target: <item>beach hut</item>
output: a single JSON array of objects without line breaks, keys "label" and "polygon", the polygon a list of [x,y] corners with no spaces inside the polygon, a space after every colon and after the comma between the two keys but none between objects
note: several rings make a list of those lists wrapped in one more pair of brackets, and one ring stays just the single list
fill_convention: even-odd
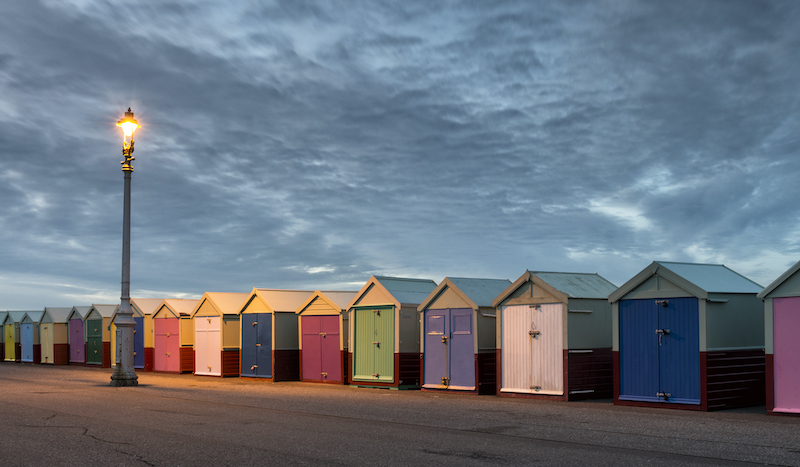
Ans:
[{"label": "beach hut", "polygon": [[349,371],[351,384],[363,387],[388,387],[398,389],[418,388],[420,383],[420,322],[417,308],[438,285],[432,280],[376,276],[372,276],[348,305],[349,329]]},{"label": "beach hut", "polygon": [[[132,315],[135,323],[134,328],[134,340],[133,345],[134,359],[134,369],[144,369],[145,360],[144,343],[145,338],[144,325],[144,316],[138,308],[131,306]],[[119,305],[110,319],[110,343],[111,361],[114,366],[119,363],[117,356],[117,340],[118,334],[116,321],[120,311]]]},{"label": "beach hut", "polygon": [[298,317],[298,340],[300,348],[300,377],[302,381],[347,384],[347,367],[348,323],[346,310],[348,303],[355,297],[356,291],[316,291],[295,310]]},{"label": "beach hut", "polygon": [[85,318],[85,323],[87,347],[87,355],[86,364],[90,366],[100,366],[104,368],[111,368],[111,341],[110,322],[120,305],[103,305],[93,304]]},{"label": "beach hut", "polygon": [[296,381],[300,379],[299,361],[298,320],[296,310],[314,291],[308,290],[264,289],[254,288],[240,309],[241,331],[240,376],[270,379],[274,381]]},{"label": "beach hut", "polygon": [[763,305],[757,295],[763,287],[722,265],[656,261],[609,295],[612,311],[614,378],[614,404],[698,410],[711,410],[765,404],[764,325]]},{"label": "beach hut", "polygon": [[194,371],[194,332],[191,314],[199,300],[187,299],[164,299],[152,316],[154,332],[154,345],[153,349],[154,357],[153,370],[157,372],[184,373],[190,373]]},{"label": "beach hut", "polygon": [[800,308],[800,262],[799,261],[757,295],[764,301],[765,330],[766,406],[768,413],[787,413],[796,414],[800,413],[800,357]]},{"label": "beach hut", "polygon": [[5,320],[7,313],[6,311],[0,311],[0,361],[5,361],[5,330],[2,324]]},{"label": "beach hut", "polygon": [[45,307],[43,315],[39,326],[40,334],[39,338],[41,349],[41,356],[40,363],[45,364],[65,365],[69,363],[69,341],[68,318],[73,308],[63,307]]},{"label": "beach hut", "polygon": [[40,332],[40,324],[44,310],[40,311],[30,311],[26,312],[20,323],[20,338],[21,362],[26,363],[39,363],[41,357]]},{"label": "beach hut", "polygon": [[20,331],[20,324],[25,315],[26,311],[8,311],[6,316],[3,321],[4,335],[5,356],[4,360],[11,362],[21,362]]},{"label": "beach hut", "polygon": [[510,280],[459,278],[445,278],[422,302],[418,307],[422,320],[420,341],[422,363],[421,374],[423,390],[453,391],[486,394],[496,394],[496,313],[491,301],[511,284]]},{"label": "beach hut", "polygon": [[194,325],[194,339],[195,367],[194,374],[212,376],[239,376],[240,322],[239,312],[243,303],[251,294],[245,293],[222,293],[206,292],[201,298],[193,310],[191,315]]},{"label": "beach hut", "polygon": [[82,365],[86,364],[86,347],[85,318],[92,306],[74,306],[71,311],[68,317],[69,343],[70,349],[69,364],[75,365],[79,364]]},{"label": "beach hut", "polygon": [[134,313],[142,316],[143,342],[144,358],[143,367],[144,371],[153,371],[154,365],[154,331],[152,317],[154,313],[164,300],[163,298],[131,298],[131,306]]},{"label": "beach hut", "polygon": [[613,382],[611,312],[608,296],[617,287],[599,274],[527,271],[492,301],[498,312],[497,332],[498,392],[502,396],[565,400],[611,397]]}]

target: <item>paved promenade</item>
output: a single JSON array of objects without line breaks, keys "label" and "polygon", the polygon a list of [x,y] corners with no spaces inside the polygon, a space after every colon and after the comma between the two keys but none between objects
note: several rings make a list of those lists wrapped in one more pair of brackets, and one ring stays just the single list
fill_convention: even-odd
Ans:
[{"label": "paved promenade", "polygon": [[0,466],[41,465],[53,466],[98,465],[161,466],[186,465],[603,465],[800,465],[800,418],[764,415],[764,408],[706,413],[613,406],[610,401],[565,403],[407,391],[360,389],[344,386],[265,382],[248,380],[139,373],[139,388],[113,388],[107,385],[112,370],[1,363],[0,368]]}]

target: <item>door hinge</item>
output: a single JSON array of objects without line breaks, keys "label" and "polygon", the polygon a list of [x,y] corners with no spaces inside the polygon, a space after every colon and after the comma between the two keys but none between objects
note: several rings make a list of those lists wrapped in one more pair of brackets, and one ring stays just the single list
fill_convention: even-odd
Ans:
[{"label": "door hinge", "polygon": [[450,380],[450,378],[448,377],[442,377],[441,380],[441,384],[445,386],[449,386]]},{"label": "door hinge", "polygon": [[257,321],[254,321],[252,324],[252,326],[256,326],[257,325]]},{"label": "door hinge", "polygon": [[658,397],[662,398],[666,401],[672,395],[669,393],[663,392],[659,392],[655,395]]},{"label": "door hinge", "polygon": [[378,378],[380,377],[380,374],[378,373],[374,373],[376,374],[372,374],[373,377]]},{"label": "door hinge", "polygon": [[253,369],[257,368],[258,365],[252,365],[250,369],[251,370],[255,370]]},{"label": "door hinge", "polygon": [[537,392],[541,390],[543,388],[540,386],[531,386],[530,389],[537,391]]},{"label": "door hinge", "polygon": [[326,333],[324,332],[320,332],[319,335],[323,337],[326,337]]},{"label": "door hinge", "polygon": [[530,331],[529,332],[529,336],[534,337],[534,338],[540,335],[541,333],[540,331],[536,330],[532,330]]},{"label": "door hinge", "polygon": [[321,376],[326,377],[327,377],[328,373],[327,375],[327,372],[321,372]]}]

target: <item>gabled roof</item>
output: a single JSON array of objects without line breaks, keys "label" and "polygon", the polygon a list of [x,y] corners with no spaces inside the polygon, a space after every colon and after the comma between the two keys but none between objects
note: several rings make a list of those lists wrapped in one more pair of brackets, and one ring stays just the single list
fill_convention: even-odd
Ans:
[{"label": "gabled roof", "polygon": [[404,278],[381,276],[372,276],[356,295],[348,304],[347,309],[353,306],[372,288],[377,287],[381,289],[388,295],[394,298],[393,304],[399,309],[403,305],[416,307],[436,288],[437,284],[433,280],[423,279]]},{"label": "gabled roof", "polygon": [[205,292],[192,310],[191,315],[194,316],[206,301],[210,302],[213,307],[222,314],[238,314],[243,302],[249,298],[250,294],[246,293],[232,293],[210,292]]},{"label": "gabled roof", "polygon": [[103,318],[112,318],[121,305],[118,304],[93,304],[89,312],[84,319],[94,312],[98,314]]},{"label": "gabled roof", "polygon": [[160,306],[164,299],[160,298],[131,298],[131,304],[132,308],[136,309],[141,315],[150,315],[154,313]]},{"label": "gabled roof", "polygon": [[296,309],[296,313],[300,313],[313,302],[317,299],[323,300],[326,303],[333,309],[339,309],[343,311],[347,309],[347,305],[357,293],[356,291],[321,291],[317,290],[310,296]]},{"label": "gabled roof", "polygon": [[481,307],[492,307],[492,301],[495,297],[509,286],[512,283],[506,279],[487,279],[465,278],[451,278],[447,277],[423,300],[417,308],[421,312],[430,306],[444,291],[450,289],[465,301],[473,310],[477,310]]},{"label": "gabled roof", "polygon": [[536,271],[532,272],[528,270],[493,300],[492,306],[497,306],[515,292],[519,287],[528,282],[533,282],[561,300],[576,299],[607,299],[610,293],[617,289],[615,285],[598,274],[593,273],[554,272]]},{"label": "gabled roof", "polygon": [[86,316],[89,312],[91,310],[91,306],[73,306],[67,319],[78,319],[84,320]]},{"label": "gabled roof", "polygon": [[154,315],[159,313],[163,309],[169,310],[175,317],[186,316],[191,316],[192,312],[199,302],[197,299],[164,299],[156,309],[156,313]]},{"label": "gabled roof", "polygon": [[[25,313],[25,314],[30,321],[34,323],[37,323],[41,322],[42,317],[44,313],[43,309],[40,311],[29,311]],[[24,316],[22,321],[26,320]]]},{"label": "gabled roof", "polygon": [[760,285],[720,264],[683,263],[655,261],[653,263],[623,285],[609,296],[609,301],[615,302],[649,278],[655,275],[661,276],[699,298],[708,298],[708,293],[748,293],[757,294],[763,289]]},{"label": "gabled roof", "polygon": [[[27,312],[28,311],[7,311],[7,315],[4,320],[3,324],[13,324],[21,322]],[[33,310],[30,311],[33,312]]]},{"label": "gabled roof", "polygon": [[244,303],[242,303],[239,309],[239,313],[243,312],[245,308],[249,305],[251,301],[257,298],[263,302],[269,312],[290,312],[294,313],[300,305],[304,303],[315,291],[307,290],[275,289],[254,288],[248,296]]},{"label": "gabled roof", "polygon": [[45,307],[44,315],[49,316],[53,323],[67,323],[69,315],[72,310],[72,307]]},{"label": "gabled roof", "polygon": [[800,269],[800,261],[796,263],[770,284],[759,293],[758,296],[760,298],[764,298],[772,292],[792,276]]}]

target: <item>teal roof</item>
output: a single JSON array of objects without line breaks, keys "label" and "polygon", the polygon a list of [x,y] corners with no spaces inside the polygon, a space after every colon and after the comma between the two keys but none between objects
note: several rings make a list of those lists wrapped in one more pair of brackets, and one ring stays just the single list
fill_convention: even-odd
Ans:
[{"label": "teal roof", "polygon": [[69,315],[72,310],[72,307],[46,307],[45,312],[51,319],[53,323],[67,323]]},{"label": "teal roof", "polygon": [[595,273],[577,273],[549,272],[531,271],[531,273],[555,289],[563,293],[571,298],[590,299],[607,299],[611,292],[617,289],[617,286]]},{"label": "teal roof", "polygon": [[764,287],[720,264],[681,263],[677,262],[668,262],[656,261],[657,264],[666,268],[707,292],[712,293],[760,293]]},{"label": "teal roof", "polygon": [[506,279],[486,279],[464,278],[448,278],[447,279],[462,292],[480,307],[492,307],[492,301],[512,283]]},{"label": "teal roof", "polygon": [[408,304],[419,305],[436,288],[437,284],[433,280],[403,278],[380,276],[374,276],[377,281],[401,304]]}]

